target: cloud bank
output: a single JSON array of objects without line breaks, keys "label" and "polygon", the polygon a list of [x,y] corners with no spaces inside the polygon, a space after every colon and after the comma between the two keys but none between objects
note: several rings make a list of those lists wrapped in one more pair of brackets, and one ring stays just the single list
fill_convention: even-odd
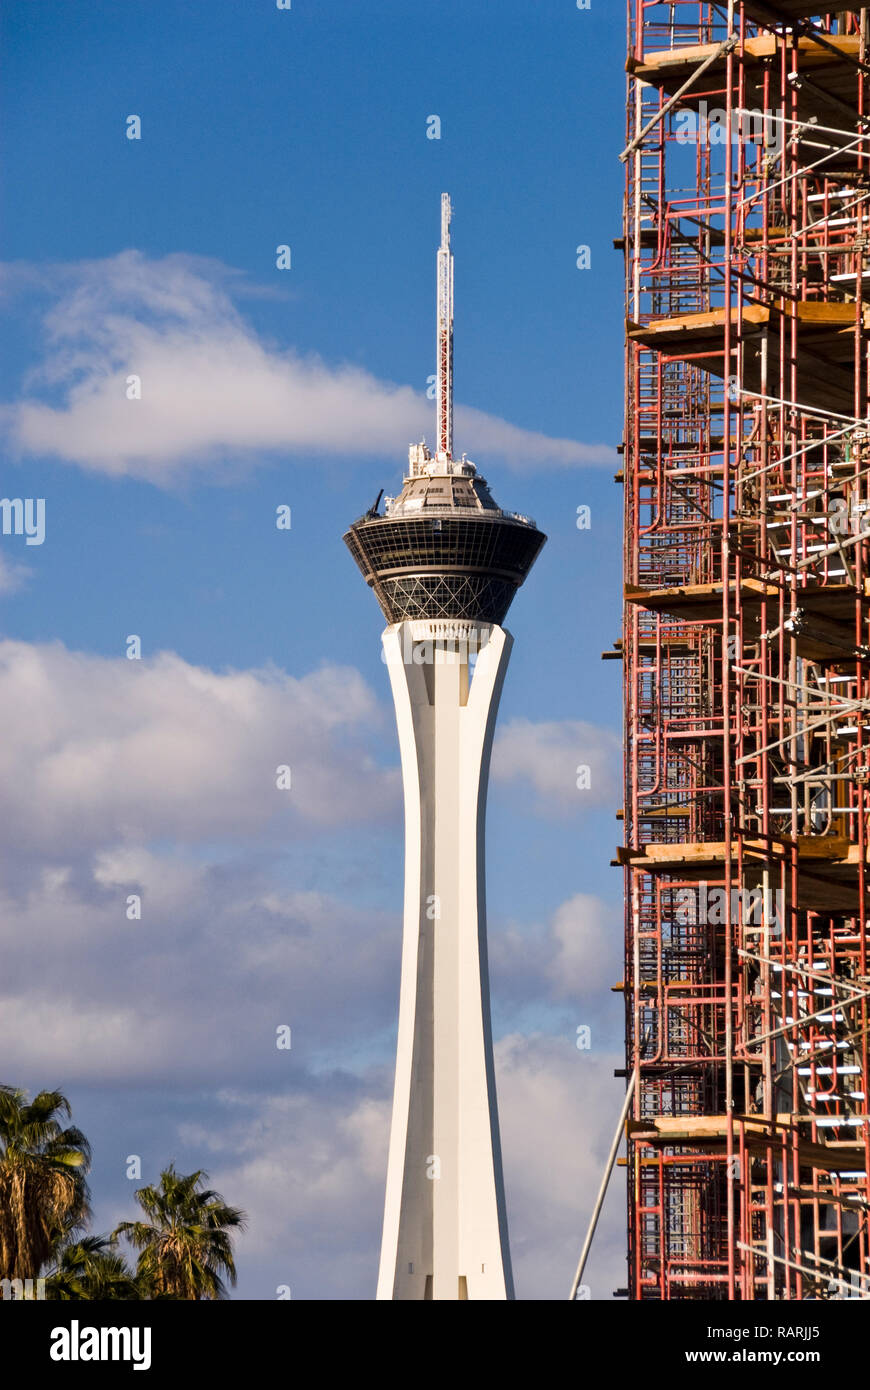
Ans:
[{"label": "cloud bank", "polygon": [[[371,905],[371,863],[353,863],[349,842],[388,822],[400,840],[398,772],[374,764],[367,740],[385,715],[355,670],[330,666],[296,678],[280,670],[210,671],[168,652],[144,661],[92,656],[54,644],[0,641],[0,806],[5,828],[0,853],[0,1043],[6,1079],[28,1087],[59,1084],[69,1095],[103,1165],[94,1180],[100,1229],[130,1214],[132,1186],[124,1174],[127,1154],[142,1154],[145,1182],[169,1161],[209,1168],[215,1186],[251,1215],[238,1251],[242,1297],[271,1298],[282,1283],[298,1298],[367,1298],[373,1295],[383,1199],[401,948],[400,897]],[[490,922],[493,994],[501,1026],[496,1063],[514,1260],[520,1297],[565,1298],[621,1094],[613,1079],[617,1007],[607,987],[618,973],[622,918],[591,894],[576,894],[534,924]],[[622,1215],[617,1191],[589,1275],[594,1299],[622,1283]],[[575,758],[576,727],[522,725],[509,736],[509,748],[562,748],[539,788],[559,796],[561,757]],[[273,770],[279,760],[293,764],[293,789],[278,793]],[[526,778],[535,760],[528,751],[506,769]],[[589,1049],[575,1046],[579,1024],[592,1028]],[[291,1028],[292,1048],[276,1048],[277,1028]],[[141,899],[141,917],[126,915],[131,893]]]},{"label": "cloud bank", "polygon": [[[221,673],[192,665],[169,651],[141,661],[72,652],[60,643],[39,644],[0,640],[0,803],[7,844],[53,853],[99,846],[110,826],[115,839],[138,842],[174,838],[201,843],[216,839],[242,840],[271,831],[283,838],[295,832],[399,814],[399,772],[378,767],[370,755],[370,741],[381,725],[382,711],[370,688],[355,669],[328,665],[297,679],[276,668]],[[290,789],[278,789],[278,767],[290,768]]]},{"label": "cloud bank", "polygon": [[[1,407],[0,417],[10,449],[19,455],[52,456],[104,475],[136,477],[166,487],[218,460],[234,465],[268,454],[331,455],[388,454],[431,431],[433,407],[422,392],[381,380],[362,369],[279,348],[260,338],[235,305],[241,279],[219,263],[176,253],[154,261],[130,249],[111,258],[59,268],[51,283],[57,297],[44,322],[44,360],[28,379],[24,398]],[[456,407],[456,433],[470,456],[495,456],[514,468],[610,466],[615,456],[610,447],[548,437],[467,406]],[[7,282],[32,284],[40,278],[31,268],[7,269]]]},{"label": "cloud bank", "polygon": [[585,721],[569,720],[534,722],[519,716],[499,726],[493,749],[492,776],[495,781],[530,786],[535,795],[534,808],[539,814],[561,816],[568,810],[580,811],[594,807],[614,807],[622,799],[619,787],[621,744],[616,732]]}]

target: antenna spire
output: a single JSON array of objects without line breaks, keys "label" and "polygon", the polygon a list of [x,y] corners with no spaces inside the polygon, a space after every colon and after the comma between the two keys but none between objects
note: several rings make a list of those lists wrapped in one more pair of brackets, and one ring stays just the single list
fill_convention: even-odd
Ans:
[{"label": "antenna spire", "polygon": [[451,459],[453,444],[453,257],[450,250],[450,227],[452,208],[449,194],[443,192],[441,200],[441,241],[437,256],[437,452]]}]

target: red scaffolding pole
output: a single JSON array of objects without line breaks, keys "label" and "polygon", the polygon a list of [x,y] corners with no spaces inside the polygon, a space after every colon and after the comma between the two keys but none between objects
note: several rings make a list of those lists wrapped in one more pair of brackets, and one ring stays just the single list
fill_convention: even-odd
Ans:
[{"label": "red scaffolding pole", "polygon": [[807,0],[710,4],[695,0],[629,0],[625,211],[626,361],[624,581],[625,843],[617,855],[626,875],[626,1074],[638,1073],[627,1124],[629,1295],[632,1299],[787,1299],[870,1296],[868,1072],[867,855],[870,772],[870,576],[866,575],[870,529],[869,309],[863,281],[870,276],[870,157],[868,11],[840,8],[823,15]]}]

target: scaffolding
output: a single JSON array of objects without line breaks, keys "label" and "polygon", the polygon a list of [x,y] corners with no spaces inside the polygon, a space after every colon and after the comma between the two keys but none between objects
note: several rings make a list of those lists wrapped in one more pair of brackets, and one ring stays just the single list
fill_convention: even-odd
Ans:
[{"label": "scaffolding", "polygon": [[870,10],[820,7],[805,0],[628,0],[626,191],[623,238],[626,273],[626,428],[623,448],[625,617],[622,643],[625,723],[624,846],[617,852],[626,882],[626,1073],[634,1082],[626,1126],[630,1299],[784,1300],[870,1297],[867,896],[870,766],[870,352],[870,89]]}]

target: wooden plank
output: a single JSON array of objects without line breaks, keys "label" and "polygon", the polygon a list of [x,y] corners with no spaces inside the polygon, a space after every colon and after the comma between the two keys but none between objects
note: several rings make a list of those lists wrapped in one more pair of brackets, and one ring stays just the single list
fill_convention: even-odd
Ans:
[{"label": "wooden plank", "polygon": [[[662,1116],[627,1121],[627,1131],[630,1137],[638,1138],[648,1133],[656,1138],[724,1138],[727,1131],[728,1118],[724,1115],[702,1115],[698,1116]],[[767,1133],[776,1128],[792,1130],[794,1117],[789,1111],[776,1114],[775,1120],[769,1120],[762,1116],[734,1116],[734,1128],[736,1133],[738,1120],[742,1120],[746,1131]]]},{"label": "wooden plank", "polygon": [[[643,338],[669,332],[694,332],[705,328],[724,329],[725,315],[724,308],[690,314],[677,315],[651,320],[645,325],[639,325],[631,321],[627,321],[627,330],[629,338]],[[767,306],[752,304],[746,304],[739,307],[735,306],[730,311],[731,322],[736,324],[739,318],[756,325],[763,325],[769,321],[771,312]]]},{"label": "wooden plank", "polygon": [[775,308],[788,317],[794,315],[800,322],[832,324],[856,324],[857,306],[853,303],[821,301],[800,301],[795,304],[780,300],[775,302]]},{"label": "wooden plank", "polygon": [[[797,654],[811,660],[832,659],[847,661],[855,659],[854,628],[856,602],[864,602],[867,596],[852,585],[811,583],[795,590],[794,605],[805,611],[806,618],[794,636]],[[629,604],[638,604],[653,612],[662,612],[686,623],[721,621],[722,603],[722,583],[711,584],[690,584],[651,589],[630,585],[624,586],[624,601]],[[744,610],[745,638],[752,641],[760,630],[763,600],[778,602],[782,589],[775,584],[752,578],[741,580],[739,591]],[[729,593],[737,595],[736,580],[729,582]],[[792,607],[792,595],[787,593],[788,603]]]},{"label": "wooden plank", "polygon": [[[743,322],[758,326],[768,324],[776,317],[793,318],[806,325],[837,327],[854,326],[858,309],[855,303],[811,300],[794,302],[779,299],[771,305],[747,304],[731,307],[730,318],[733,325]],[[628,336],[633,339],[647,339],[666,334],[699,333],[705,329],[724,330],[725,308],[690,314],[674,315],[651,320],[645,325],[627,321]],[[864,317],[866,327],[870,321],[866,307]]]},{"label": "wooden plank", "polygon": [[645,606],[649,606],[649,599],[657,603],[665,602],[668,598],[688,599],[709,597],[715,595],[722,596],[722,583],[718,582],[672,586],[652,590],[626,584],[624,588],[624,596],[627,601],[641,603]]},{"label": "wooden plank", "polygon": [[[789,849],[796,845],[800,860],[824,861],[836,865],[857,865],[860,861],[859,846],[840,836],[780,836],[769,842],[762,840],[744,840],[744,857],[752,860],[759,858],[783,857]],[[714,864],[725,862],[726,842],[688,842],[648,843],[638,850],[623,849],[623,853],[628,856],[627,862],[640,867],[701,862]]]},{"label": "wooden plank", "polygon": [[[678,599],[684,602],[701,601],[712,597],[721,598],[724,586],[720,580],[715,582],[670,586],[657,589],[651,589],[625,584],[624,589],[625,601],[641,603],[644,607],[662,606],[670,599]],[[759,597],[778,597],[781,588],[775,584],[753,578],[748,578],[741,581],[741,594]],[[738,581],[729,579],[729,591],[734,593]]]},{"label": "wooden plank", "polygon": [[[630,59],[626,70],[641,80],[656,84],[666,80],[672,81],[677,74],[684,80],[720,47],[718,43],[682,46],[647,55],[646,60],[640,64]],[[826,45],[819,44],[811,36],[803,35],[797,40],[801,68],[828,67],[838,64],[842,57],[860,57],[860,38],[855,35],[826,35]],[[747,38],[744,43],[744,65],[750,66],[762,63],[781,52],[781,40],[774,34],[768,33]],[[713,65],[712,71],[725,70],[726,58],[722,55],[720,62]],[[790,51],[795,45],[790,35],[789,42]]]},{"label": "wooden plank", "polygon": [[[797,1141],[798,1161],[801,1165],[828,1171],[842,1171],[863,1167],[865,1151],[863,1143],[839,1141],[835,1144],[824,1144],[804,1138],[798,1133],[797,1124],[809,1122],[810,1117],[779,1113],[773,1121],[757,1115],[734,1115],[735,1139],[742,1125],[746,1145],[752,1151],[766,1148],[771,1143],[780,1144],[784,1138],[791,1143]],[[674,1145],[722,1145],[726,1140],[728,1117],[723,1115],[661,1116],[626,1121],[626,1135],[629,1140],[639,1143]]]}]

